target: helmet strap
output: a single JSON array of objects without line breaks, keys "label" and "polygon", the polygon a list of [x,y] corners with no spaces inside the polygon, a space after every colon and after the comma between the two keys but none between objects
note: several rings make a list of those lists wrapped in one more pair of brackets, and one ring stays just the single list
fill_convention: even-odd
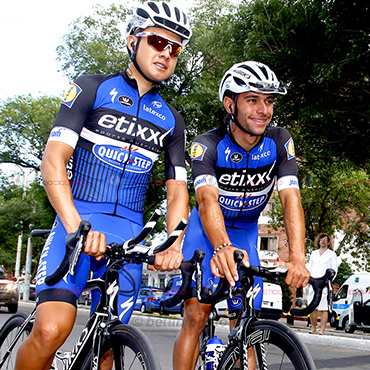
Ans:
[{"label": "helmet strap", "polygon": [[160,82],[152,80],[144,74],[136,60],[136,56],[139,45],[140,42],[142,38],[138,36],[138,40],[136,44],[135,49],[131,52],[130,59],[133,63],[138,72],[149,82],[155,85],[160,85]]},{"label": "helmet strap", "polygon": [[236,126],[242,131],[247,134],[251,136],[259,136],[253,133],[252,133],[243,127],[239,122],[237,118],[238,111],[237,107],[237,103],[239,95],[240,94],[237,94],[235,100],[235,110],[232,115],[229,113],[230,120],[235,123]]}]

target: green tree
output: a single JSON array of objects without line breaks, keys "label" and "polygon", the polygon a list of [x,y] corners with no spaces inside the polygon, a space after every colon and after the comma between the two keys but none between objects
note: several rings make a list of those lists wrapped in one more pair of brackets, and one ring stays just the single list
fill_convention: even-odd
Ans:
[{"label": "green tree", "polygon": [[257,59],[271,66],[281,79],[287,83],[289,88],[288,94],[282,98],[276,111],[278,123],[290,129],[296,139],[297,154],[315,166],[316,156],[321,154],[347,158],[356,163],[364,165],[369,161],[369,138],[370,97],[369,74],[370,69],[369,26],[370,6],[368,2],[360,1],[348,2],[344,0],[329,1],[317,0],[256,0],[249,3],[244,2],[240,5],[231,36],[238,34],[245,43],[237,45],[245,51],[242,59]]},{"label": "green tree", "polygon": [[334,284],[338,284],[340,286],[344,283],[347,278],[353,274],[353,272],[350,266],[346,260],[342,260],[338,267],[338,271],[336,276],[333,282]]},{"label": "green tree", "polygon": [[[23,239],[22,248],[25,252],[27,239],[32,228],[40,228],[47,229],[51,227],[55,215],[48,201],[42,186],[36,182],[29,185],[26,189],[21,186],[16,185],[13,180],[5,179],[4,177],[0,179],[0,228],[2,232],[0,236],[0,263],[4,265],[9,272],[14,270],[17,245],[18,235],[23,233]],[[33,276],[36,272],[36,268],[38,257],[40,254],[43,242],[36,239],[33,242],[34,246],[33,253],[34,258],[33,271]],[[25,254],[23,254],[21,267],[25,261]]]},{"label": "green tree", "polygon": [[30,95],[24,96],[16,96],[0,103],[0,163],[9,163],[18,165],[24,168],[31,168],[38,170],[40,165],[44,148],[50,131],[58,110],[60,102],[60,98],[44,96],[34,98]]},{"label": "green tree", "polygon": [[[367,226],[370,222],[370,185],[369,176],[363,169],[359,169],[349,161],[343,161],[335,160],[323,162],[318,160],[314,169],[310,169],[311,172],[304,172],[303,166],[301,170],[302,186],[301,185],[302,203],[305,214],[306,238],[306,248],[309,253],[314,247],[314,241],[319,232],[326,232],[332,234],[336,231],[342,231],[344,236],[340,244],[335,247],[338,255],[345,252],[349,252],[349,245],[352,255],[366,263],[369,259],[369,251],[364,247],[369,241],[369,234]],[[275,196],[276,206],[270,214],[273,220],[271,225],[275,229],[284,226],[282,211],[278,198]]]}]

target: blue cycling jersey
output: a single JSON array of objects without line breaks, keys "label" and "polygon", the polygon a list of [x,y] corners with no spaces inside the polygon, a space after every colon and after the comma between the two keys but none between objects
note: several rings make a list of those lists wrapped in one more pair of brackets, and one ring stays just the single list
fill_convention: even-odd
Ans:
[{"label": "blue cycling jersey", "polygon": [[[219,194],[218,202],[222,211],[228,235],[232,244],[236,247],[247,251],[252,265],[259,265],[257,246],[258,238],[258,219],[269,199],[276,183],[279,191],[288,188],[298,188],[297,171],[297,165],[295,157],[293,139],[286,129],[275,127],[268,127],[256,145],[248,152],[238,145],[230,131],[229,124],[197,136],[191,146],[192,174],[195,189],[208,185],[217,187]],[[189,224],[185,232],[183,244],[183,252],[185,259],[191,258],[195,249],[199,248],[205,250],[205,258],[202,263],[205,286],[211,289],[214,284],[214,277],[210,269],[210,262],[212,258],[214,249],[205,233],[196,206],[190,217]],[[262,289],[263,283],[261,278],[255,278],[255,308],[260,309],[262,301]],[[233,299],[228,301],[229,310],[234,318],[235,312],[241,305],[240,299]]]},{"label": "blue cycling jersey", "polygon": [[231,134],[229,125],[225,125],[220,128],[205,133],[197,137],[191,146],[192,172],[195,189],[205,185],[213,185],[218,187],[219,193],[219,202],[225,221],[234,222],[256,222],[268,201],[277,181],[278,191],[287,188],[298,188],[297,171],[297,164],[295,159],[293,139],[287,130],[279,127],[268,127],[258,143],[248,152],[238,145]]},{"label": "blue cycling jersey", "polygon": [[73,155],[67,166],[67,170],[74,199],[94,203],[94,211],[100,203],[104,212],[115,213],[120,206],[135,212],[142,212],[147,187],[149,183],[154,163],[158,158],[161,152],[165,151],[165,172],[166,180],[171,179],[186,181],[185,152],[185,126],[182,118],[175,109],[165,102],[158,92],[158,88],[154,88],[142,96],[138,92],[135,80],[129,79],[126,72],[120,74],[84,76],[79,77],[64,98],[48,141],[63,142],[75,148]]},{"label": "blue cycling jersey", "polygon": [[[73,154],[66,168],[75,206],[82,218],[91,222],[92,229],[105,234],[108,242],[121,242],[136,236],[141,229],[143,205],[154,163],[163,151],[165,155],[165,180],[186,181],[185,152],[185,127],[183,119],[177,111],[163,100],[156,87],[140,97],[136,82],[128,77],[127,72],[117,74],[82,76],[78,78],[64,97],[48,141],[61,142],[74,148]],[[63,301],[74,305],[87,280],[89,269],[94,270],[94,277],[100,277],[105,269],[105,260],[98,262],[82,253],[75,276],[66,275],[61,282],[49,288],[44,282],[45,277],[53,273],[64,257],[66,231],[57,216],[54,227],[40,257],[37,275],[36,289],[39,303],[49,301]],[[119,316],[123,323],[127,323],[132,312],[141,281],[142,265],[126,264],[125,273],[120,270],[119,277],[120,290],[117,300]],[[93,293],[93,306],[97,301],[97,297]]]}]

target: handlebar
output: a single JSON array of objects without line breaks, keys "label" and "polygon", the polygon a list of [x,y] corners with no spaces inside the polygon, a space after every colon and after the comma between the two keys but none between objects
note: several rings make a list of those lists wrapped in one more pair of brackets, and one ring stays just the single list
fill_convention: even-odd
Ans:
[{"label": "handlebar", "polygon": [[[105,256],[110,260],[116,261],[121,260],[137,264],[145,262],[154,265],[155,255],[167,249],[172,245],[188,224],[188,220],[183,218],[164,242],[154,248],[143,245],[139,245],[151,232],[162,214],[158,209],[152,215],[141,231],[136,237],[132,238],[121,244],[113,243],[107,246]],[[86,238],[91,226],[89,222],[85,221],[81,221],[80,225],[76,231],[67,235],[66,240],[66,251],[63,259],[56,271],[45,279],[45,283],[50,286],[55,284],[61,280],[68,272],[74,276],[77,264],[81,255]],[[31,233],[32,236],[41,236],[46,234],[47,230],[33,230]]]},{"label": "handlebar", "polygon": [[[88,233],[91,227],[90,223],[82,220],[77,230],[67,235],[66,240],[66,252],[64,257],[61,263],[55,272],[51,275],[46,277],[45,283],[50,286],[55,284],[61,280],[65,275],[71,267],[74,273],[79,258]],[[69,258],[72,256],[74,258]]]},{"label": "handlebar", "polygon": [[[197,287],[197,297],[200,303],[213,304],[232,296],[234,292],[236,295],[241,288],[234,288],[229,286],[226,278],[221,278],[215,291],[210,295],[206,294],[203,288],[202,281],[202,273],[201,264],[204,257],[204,251],[196,250],[191,260],[182,262],[181,269],[183,281],[178,292],[172,298],[168,299],[164,302],[165,307],[171,307],[181,302],[181,300],[188,298],[190,294],[190,287],[192,274],[196,271],[197,275],[196,285]],[[244,254],[238,250],[234,254],[234,258],[236,262],[239,273],[239,280],[242,281],[247,277],[257,276],[266,278],[272,280],[278,280],[287,276],[288,268],[279,266],[268,267],[256,266],[245,267],[241,262]],[[322,278],[310,278],[309,282],[312,286],[314,291],[314,297],[310,304],[303,309],[299,309],[295,308],[290,311],[292,315],[299,316],[306,316],[315,310],[321,299],[323,288],[329,284],[335,275],[335,271],[328,268],[325,274]]]}]

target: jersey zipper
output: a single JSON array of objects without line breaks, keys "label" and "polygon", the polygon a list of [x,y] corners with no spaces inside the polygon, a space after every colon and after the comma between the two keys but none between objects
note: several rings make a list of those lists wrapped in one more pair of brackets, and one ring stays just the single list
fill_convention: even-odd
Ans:
[{"label": "jersey zipper", "polygon": [[[239,218],[240,220],[245,203],[246,199],[247,187],[245,183],[245,185],[244,191],[242,199],[242,204],[240,208],[239,214],[235,220],[233,220],[231,228],[235,228],[234,223],[238,221]],[[247,153],[247,159],[246,168],[248,172],[249,164],[249,160],[250,154],[249,152],[245,152]]]},{"label": "jersey zipper", "polygon": [[[137,130],[136,132],[132,139],[131,138],[129,142],[128,155],[127,160],[124,162],[122,170],[117,188],[115,205],[113,215],[116,216],[117,208],[118,207],[119,195],[120,188],[125,171],[126,166],[129,161],[131,157],[131,153],[132,147],[135,143],[135,137],[136,139]],[[142,96],[140,96],[138,102],[137,114],[136,115],[136,119],[137,121],[139,117],[140,105],[142,98]]]}]

